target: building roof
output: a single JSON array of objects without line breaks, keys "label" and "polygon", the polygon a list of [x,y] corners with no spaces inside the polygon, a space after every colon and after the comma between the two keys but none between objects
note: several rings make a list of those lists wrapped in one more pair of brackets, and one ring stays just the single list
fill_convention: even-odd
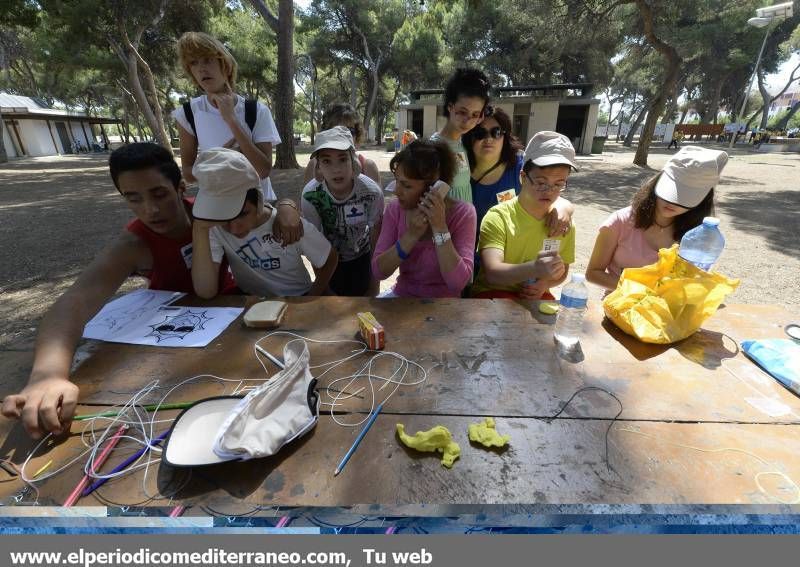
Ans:
[{"label": "building roof", "polygon": [[0,112],[5,118],[36,119],[46,120],[51,119],[74,119],[91,123],[117,123],[121,120],[112,117],[88,116],[84,111],[70,111],[48,107],[44,101],[36,98],[11,94],[0,91]]},{"label": "building roof", "polygon": [[[594,85],[591,83],[553,83],[555,84],[527,85],[500,87],[493,89],[499,94],[498,98],[517,96],[535,97],[538,96],[550,96],[575,97],[586,98],[591,96]],[[422,89],[409,92],[412,101],[420,100],[421,97],[427,95],[439,95],[444,93],[444,89]]]}]

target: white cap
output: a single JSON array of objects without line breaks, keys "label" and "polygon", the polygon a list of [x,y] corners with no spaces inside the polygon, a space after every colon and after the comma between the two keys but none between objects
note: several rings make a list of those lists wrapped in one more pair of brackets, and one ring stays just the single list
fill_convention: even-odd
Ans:
[{"label": "white cap", "polygon": [[283,350],[285,367],[277,374],[243,398],[224,396],[202,400],[182,412],[174,422],[162,456],[167,464],[177,467],[209,465],[234,460],[245,460],[273,455],[288,443],[309,432],[318,422],[319,398],[315,389],[316,381],[310,371],[310,358],[305,341],[290,341]]},{"label": "white cap", "polygon": [[322,131],[316,134],[314,149],[312,157],[316,155],[320,150],[325,149],[348,150],[355,149],[352,135],[349,129],[343,126],[336,126],[330,129]]},{"label": "white cap", "polygon": [[198,181],[199,190],[192,211],[194,217],[201,220],[222,221],[231,220],[240,214],[245,202],[245,197],[249,189],[260,188],[260,177],[245,155],[235,150],[224,148],[213,148],[200,152],[191,172]]},{"label": "white cap", "polygon": [[665,165],[655,188],[656,195],[666,201],[690,209],[700,204],[712,188],[718,184],[720,175],[728,160],[728,154],[722,151],[693,146],[686,146],[673,155]]},{"label": "white cap", "polygon": [[524,164],[529,160],[535,165],[541,167],[560,164],[567,165],[573,168],[577,171],[578,167],[576,163],[574,147],[570,141],[565,135],[552,131],[542,131],[535,134],[528,143],[524,153]]}]

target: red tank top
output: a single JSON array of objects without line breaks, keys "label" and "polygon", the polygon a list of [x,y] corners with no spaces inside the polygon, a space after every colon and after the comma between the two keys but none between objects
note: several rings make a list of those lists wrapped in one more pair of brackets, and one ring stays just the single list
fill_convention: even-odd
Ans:
[{"label": "red tank top", "polygon": [[[190,268],[192,253],[192,230],[190,226],[179,239],[174,239],[155,233],[137,218],[128,223],[126,229],[146,243],[151,253],[153,260],[152,268],[148,274],[141,274],[150,280],[149,289],[176,291],[194,294]],[[220,293],[229,293],[235,289],[235,283],[227,265],[227,261],[223,259],[220,269],[219,289]],[[184,198],[185,209],[190,213],[193,202],[193,198]]]}]

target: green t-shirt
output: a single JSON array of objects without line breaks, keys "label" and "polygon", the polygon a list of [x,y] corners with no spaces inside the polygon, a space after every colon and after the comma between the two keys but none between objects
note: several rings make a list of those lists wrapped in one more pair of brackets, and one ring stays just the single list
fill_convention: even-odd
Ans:
[{"label": "green t-shirt", "polygon": [[453,198],[472,203],[472,194],[470,169],[469,164],[465,150],[460,138],[457,140],[452,140],[444,137],[438,131],[430,136],[430,141],[445,141],[456,156],[457,168],[455,176],[453,180],[449,194]]},{"label": "green t-shirt", "polygon": [[[544,220],[538,220],[525,211],[519,203],[518,197],[490,208],[481,223],[478,247],[478,252],[490,247],[503,250],[505,263],[519,264],[535,260],[542,249],[547,235],[547,228]],[[565,236],[555,238],[561,241],[559,254],[566,265],[573,263],[575,254],[575,229],[574,224]],[[522,283],[511,286],[491,286],[486,281],[484,268],[482,266],[472,290],[473,295],[492,289],[516,292],[521,291]]]}]

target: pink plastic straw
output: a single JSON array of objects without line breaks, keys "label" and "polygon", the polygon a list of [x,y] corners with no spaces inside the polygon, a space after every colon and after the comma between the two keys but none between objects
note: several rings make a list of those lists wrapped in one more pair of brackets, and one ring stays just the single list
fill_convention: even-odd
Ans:
[{"label": "pink plastic straw", "polygon": [[290,521],[291,517],[287,515],[280,518],[275,527],[278,528],[282,528],[287,526]]},{"label": "pink plastic straw", "polygon": [[[91,468],[91,474],[94,475],[107,459],[113,449],[118,443],[122,436],[129,427],[126,425],[122,425],[111,438],[96,460]],[[86,474],[65,501],[63,507],[70,507],[74,505],[80,497],[83,491],[91,480],[90,474]]]},{"label": "pink plastic straw", "polygon": [[182,515],[186,508],[185,506],[177,506],[173,508],[169,514],[169,517],[174,518],[179,517]]}]

